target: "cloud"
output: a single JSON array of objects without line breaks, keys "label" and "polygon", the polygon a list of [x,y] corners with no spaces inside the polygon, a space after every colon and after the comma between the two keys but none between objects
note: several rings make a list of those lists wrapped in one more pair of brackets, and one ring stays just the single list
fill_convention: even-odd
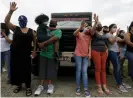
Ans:
[{"label": "cloud", "polygon": [[[90,12],[97,13],[99,16],[100,20],[103,25],[108,25],[112,23],[116,23],[119,27],[126,30],[126,26],[129,25],[132,20],[133,15],[132,11],[133,7],[132,8],[133,2],[133,0],[79,0],[81,1],[75,0],[37,0],[15,0],[18,4],[19,9],[15,12],[14,13],[11,20],[13,24],[18,24],[18,22],[17,20],[19,15],[23,14],[27,16],[28,20],[28,25],[31,29],[32,28],[36,29],[37,26],[34,21],[35,17],[41,13],[42,13],[46,14],[50,16],[51,13],[58,12]],[[9,2],[14,0],[4,0],[0,1],[0,21],[1,23],[4,19],[9,9]]]}]

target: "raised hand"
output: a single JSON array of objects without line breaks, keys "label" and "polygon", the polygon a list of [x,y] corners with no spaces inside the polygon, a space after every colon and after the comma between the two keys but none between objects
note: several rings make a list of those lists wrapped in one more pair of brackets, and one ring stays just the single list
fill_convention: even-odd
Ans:
[{"label": "raised hand", "polygon": [[93,18],[95,21],[96,22],[100,21],[99,20],[99,18],[95,13]]},{"label": "raised hand", "polygon": [[119,28],[116,33],[117,37],[118,36],[120,32],[120,28]]},{"label": "raised hand", "polygon": [[86,25],[85,21],[82,21],[81,24],[80,28],[81,27],[82,28],[86,27],[87,23]]},{"label": "raised hand", "polygon": [[10,11],[14,11],[13,12],[17,10],[18,7],[15,6],[18,5],[14,2],[11,2],[10,5]]},{"label": "raised hand", "polygon": [[93,18],[96,22],[96,19],[97,17],[95,13]]}]

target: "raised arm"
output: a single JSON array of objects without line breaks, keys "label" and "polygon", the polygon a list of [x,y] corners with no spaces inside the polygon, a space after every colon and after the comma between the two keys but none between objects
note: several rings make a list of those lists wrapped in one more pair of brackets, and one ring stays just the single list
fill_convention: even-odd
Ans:
[{"label": "raised arm", "polygon": [[16,5],[18,5],[14,2],[11,2],[10,5],[10,9],[6,17],[5,18],[5,22],[9,29],[11,29],[13,32],[15,30],[16,26],[10,22],[11,17],[13,13],[17,8]]},{"label": "raised arm", "polygon": [[81,30],[86,26],[85,22],[83,20],[81,24],[81,26],[72,34],[76,37],[80,31]]},{"label": "raised arm", "polygon": [[96,31],[96,26],[99,21],[99,19],[97,15],[95,13],[93,18],[95,22],[92,28],[92,30],[90,34],[93,36]]},{"label": "raised arm", "polygon": [[133,44],[130,40],[130,34],[128,33],[126,33],[124,37],[125,41],[126,44],[133,48]]}]

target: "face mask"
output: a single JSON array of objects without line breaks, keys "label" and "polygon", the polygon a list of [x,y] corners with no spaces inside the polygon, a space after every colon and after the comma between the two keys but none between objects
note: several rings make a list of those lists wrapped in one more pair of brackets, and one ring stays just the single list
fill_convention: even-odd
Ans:
[{"label": "face mask", "polygon": [[49,23],[47,22],[42,23],[45,25],[46,25]]},{"label": "face mask", "polygon": [[25,28],[27,24],[27,22],[23,21],[19,21],[19,25],[21,28]]},{"label": "face mask", "polygon": [[101,31],[102,29],[102,27],[98,26],[100,27],[96,27],[97,32],[98,31]]},{"label": "face mask", "polygon": [[56,27],[56,25],[54,24],[50,24],[50,27]]},{"label": "face mask", "polygon": [[85,33],[88,29],[87,28],[83,28],[83,32]]},{"label": "face mask", "polygon": [[115,33],[117,29],[118,28],[112,28],[112,32]]},{"label": "face mask", "polygon": [[124,36],[124,33],[119,34],[122,36]]},{"label": "face mask", "polygon": [[108,31],[107,30],[103,30],[104,33],[108,33]]}]

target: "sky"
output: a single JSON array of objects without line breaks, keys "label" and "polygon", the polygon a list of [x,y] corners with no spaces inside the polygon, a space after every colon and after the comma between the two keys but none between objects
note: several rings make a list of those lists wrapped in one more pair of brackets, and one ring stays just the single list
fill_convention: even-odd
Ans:
[{"label": "sky", "polygon": [[96,13],[99,17],[99,19],[102,24],[102,25],[106,25],[108,26],[113,23],[116,23],[118,27],[118,28],[122,29],[127,30],[127,26],[129,26],[131,22],[132,20],[133,22],[133,10],[132,12],[133,6],[133,0],[0,0],[0,22],[3,22],[5,17],[9,10],[10,4],[10,2],[16,1],[18,9],[14,12],[12,18],[11,17],[11,22],[16,25],[18,25],[18,19],[19,15],[23,15],[27,16],[28,20],[28,27],[32,28],[36,30],[37,25],[36,25],[34,21],[36,16],[42,13],[46,14],[46,15],[50,16],[51,13],[60,12],[91,12]]}]

